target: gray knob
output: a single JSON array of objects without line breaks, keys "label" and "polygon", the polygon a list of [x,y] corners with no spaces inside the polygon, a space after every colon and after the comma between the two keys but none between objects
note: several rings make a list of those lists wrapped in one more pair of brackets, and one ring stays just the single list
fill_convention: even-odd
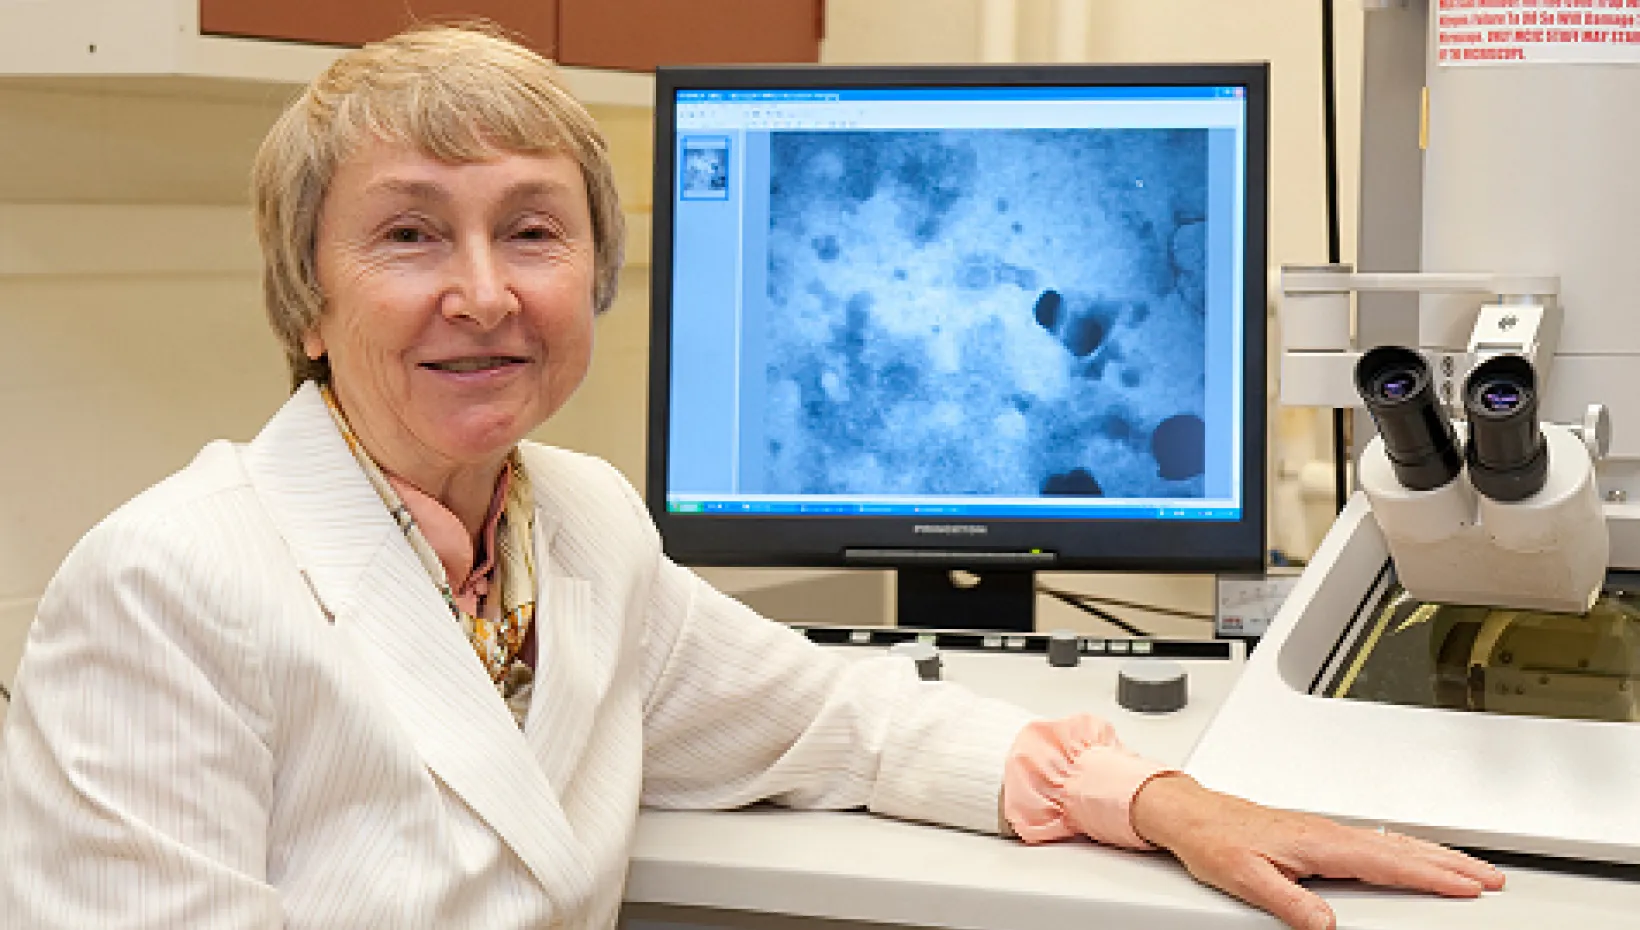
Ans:
[{"label": "gray knob", "polygon": [[915,665],[919,679],[926,681],[940,681],[942,664],[937,647],[928,643],[912,641],[895,644],[889,651],[891,655],[903,656],[911,659]]},{"label": "gray knob", "polygon": [[1177,661],[1150,659],[1145,660],[1131,660],[1123,664],[1118,674],[1117,701],[1123,707],[1132,711],[1148,713],[1169,713],[1183,708],[1188,702],[1187,672]]},{"label": "gray knob", "polygon": [[1080,655],[1080,639],[1073,631],[1057,630],[1051,633],[1047,645],[1047,658],[1050,665],[1056,667],[1073,667],[1079,665]]}]

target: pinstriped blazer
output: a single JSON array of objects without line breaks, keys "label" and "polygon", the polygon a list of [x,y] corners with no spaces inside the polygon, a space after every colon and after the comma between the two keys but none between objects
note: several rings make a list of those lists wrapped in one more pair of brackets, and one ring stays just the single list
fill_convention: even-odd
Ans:
[{"label": "pinstriped blazer", "polygon": [[248,445],[210,444],[188,467],[122,507],[78,543],[45,593],[27,645],[0,748],[0,926],[36,928],[610,927],[615,920],[638,806],[722,808],[768,798],[799,807],[853,807],[980,830],[995,830],[1003,756],[1027,715],[946,685],[919,683],[904,661],[841,659],[741,606],[666,559],[638,497],[611,467],[593,458],[527,443],[522,452],[538,499],[539,665],[533,704],[520,731],[424,571],[349,453],[312,385],[306,385]]}]

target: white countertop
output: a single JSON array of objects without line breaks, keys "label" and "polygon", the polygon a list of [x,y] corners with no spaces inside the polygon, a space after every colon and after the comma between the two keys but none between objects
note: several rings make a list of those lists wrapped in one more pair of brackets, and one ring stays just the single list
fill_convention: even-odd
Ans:
[{"label": "white countertop", "polygon": [[[723,813],[646,811],[641,817],[626,901],[681,905],[964,930],[1072,930],[1273,928],[1275,920],[1194,881],[1166,855],[1127,852],[1075,841],[1028,848],[1016,841],[895,821],[866,814],[798,812],[770,809]],[[1474,900],[1449,900],[1334,881],[1311,884],[1333,905],[1342,929],[1356,930],[1550,930],[1563,927],[1592,930],[1640,925],[1640,883],[1518,868],[1508,870],[1509,888]]]},{"label": "white countertop", "polygon": [[[715,918],[715,909],[959,930],[1052,930],[1056,928],[1272,928],[1275,920],[1197,883],[1169,857],[1111,849],[1080,841],[1029,847],[1012,840],[908,823],[861,813],[801,812],[761,808],[727,813],[643,811],[627,885],[624,925],[632,929],[760,925],[756,920]],[[1507,891],[1468,901],[1376,889],[1353,883],[1325,882],[1312,885],[1333,905],[1343,928],[1354,930],[1607,928],[1640,926],[1640,882],[1514,867]],[[1129,746],[1164,761],[1181,763],[1232,682],[1239,663],[1189,661],[1192,704],[1177,714],[1152,717],[1122,711],[1112,701],[1118,659],[1086,660],[1076,669],[1049,669],[1041,656],[945,654],[949,678],[1050,715],[1087,710],[1110,717]],[[680,923],[675,910],[653,919],[644,905],[682,906],[689,919]]]}]

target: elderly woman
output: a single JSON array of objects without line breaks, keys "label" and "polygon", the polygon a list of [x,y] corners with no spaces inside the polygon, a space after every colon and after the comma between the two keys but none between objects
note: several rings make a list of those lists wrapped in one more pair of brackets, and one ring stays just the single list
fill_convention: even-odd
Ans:
[{"label": "elderly woman", "polygon": [[76,546],[40,603],[0,752],[0,913],[9,927],[610,927],[615,919],[639,804],[723,809],[765,799],[808,808],[853,808],[1041,841],[1083,832],[1107,843],[1169,849],[1197,876],[1307,928],[1331,922],[1325,905],[1291,879],[1321,873],[1472,896],[1503,881],[1491,867],[1439,847],[1253,807],[1131,755],[1092,717],[1047,723],[948,685],[923,684],[898,660],[845,662],[728,599],[665,558],[638,496],[606,463],[522,440],[563,405],[588,371],[595,315],[611,304],[623,231],[606,151],[588,115],[555,84],[546,60],[482,31],[433,27],[344,55],[276,123],[253,172],[269,313],[293,370],[294,394],[249,444],[212,443],[184,470],[122,507]]}]

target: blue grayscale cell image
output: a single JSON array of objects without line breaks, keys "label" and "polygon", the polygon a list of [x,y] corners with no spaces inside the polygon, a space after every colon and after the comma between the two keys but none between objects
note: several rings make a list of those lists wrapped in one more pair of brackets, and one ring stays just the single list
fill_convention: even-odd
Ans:
[{"label": "blue grayscale cell image", "polygon": [[721,137],[697,137],[685,141],[683,151],[682,195],[684,199],[727,199],[729,163],[728,139]]},{"label": "blue grayscale cell image", "polygon": [[1205,130],[995,130],[925,132],[779,133],[772,136],[767,326],[766,491],[793,494],[1198,497],[1203,496],[1207,137]]}]

